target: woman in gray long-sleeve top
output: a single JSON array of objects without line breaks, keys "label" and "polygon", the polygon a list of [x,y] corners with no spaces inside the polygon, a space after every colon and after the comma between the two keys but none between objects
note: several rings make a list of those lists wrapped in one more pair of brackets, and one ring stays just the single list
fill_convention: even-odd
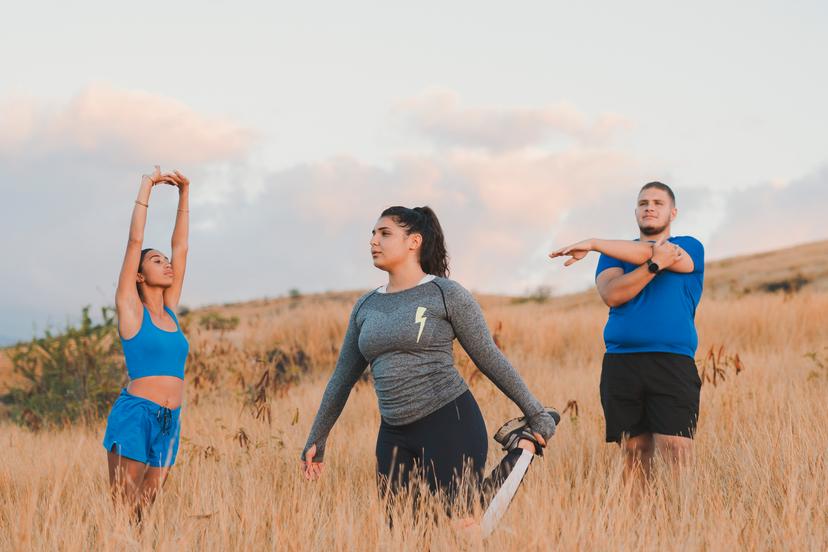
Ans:
[{"label": "woman in gray long-sleeve top", "polygon": [[376,448],[378,479],[382,492],[406,486],[414,470],[421,469],[432,491],[443,490],[451,495],[456,488],[465,463],[471,462],[474,483],[481,482],[489,444],[486,429],[478,405],[453,363],[452,342],[456,337],[479,369],[522,410],[541,445],[555,433],[555,423],[494,343],[480,308],[470,293],[459,284],[447,278],[448,260],[442,230],[435,213],[429,208],[392,207],[384,211],[372,231],[371,252],[376,267],[389,273],[388,284],[361,297],[355,304],[334,373],[328,383],[302,455],[305,477],[314,478],[321,474],[327,436],[337,420],[355,383],[370,363],[381,415],[381,423]]}]

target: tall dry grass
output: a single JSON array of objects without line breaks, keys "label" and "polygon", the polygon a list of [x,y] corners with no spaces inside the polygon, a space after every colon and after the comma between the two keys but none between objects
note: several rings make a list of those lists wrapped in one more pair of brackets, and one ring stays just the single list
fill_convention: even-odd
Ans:
[{"label": "tall dry grass", "polygon": [[[619,451],[603,442],[603,421],[597,392],[606,309],[595,301],[571,307],[561,303],[511,305],[504,301],[483,302],[499,342],[543,402],[569,408],[544,459],[533,464],[524,485],[498,531],[487,541],[455,531],[444,519],[402,514],[392,529],[385,523],[384,508],[375,494],[373,450],[379,419],[371,384],[359,383],[330,439],[323,480],[308,484],[300,475],[297,460],[341,338],[354,294],[264,302],[233,310],[243,320],[238,329],[225,333],[201,331],[189,324],[192,348],[213,354],[198,370],[216,372],[191,384],[183,416],[183,443],[172,477],[140,532],[109,502],[101,427],[35,432],[0,423],[0,550],[435,550],[824,550],[828,545],[828,418],[825,401],[828,384],[828,358],[828,294],[811,293],[792,296],[752,295],[737,299],[702,302],[699,310],[700,360],[711,347],[718,353],[718,378],[703,385],[701,415],[694,462],[677,480],[660,473],[638,499],[622,484]],[[313,367],[300,383],[271,384],[265,391],[271,422],[259,416],[248,391],[266,367],[261,355],[276,346],[306,351]],[[490,431],[517,410],[458,354],[458,361],[482,408]],[[500,456],[492,443],[490,463]]]}]

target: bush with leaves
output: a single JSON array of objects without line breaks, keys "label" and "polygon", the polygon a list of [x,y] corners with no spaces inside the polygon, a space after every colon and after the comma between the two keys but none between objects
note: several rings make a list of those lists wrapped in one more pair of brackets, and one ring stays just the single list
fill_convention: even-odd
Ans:
[{"label": "bush with leaves", "polygon": [[202,328],[209,330],[232,331],[239,325],[239,318],[235,316],[226,317],[217,312],[210,312],[200,317],[199,324]]},{"label": "bush with leaves", "polygon": [[93,325],[87,306],[83,309],[80,326],[68,326],[64,332],[56,335],[46,331],[45,337],[33,339],[30,343],[19,345],[9,350],[14,371],[25,378],[25,383],[17,387],[13,387],[0,399],[8,405],[10,417],[16,422],[34,429],[80,422],[93,422],[105,416],[126,381],[125,367],[113,308],[102,308],[103,323]]}]

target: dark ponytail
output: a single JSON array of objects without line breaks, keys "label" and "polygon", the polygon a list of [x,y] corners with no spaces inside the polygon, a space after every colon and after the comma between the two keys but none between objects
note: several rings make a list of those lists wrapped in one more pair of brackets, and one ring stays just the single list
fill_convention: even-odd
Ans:
[{"label": "dark ponytail", "polygon": [[[138,269],[136,273],[141,274],[142,272],[142,268],[144,260],[146,256],[149,252],[153,250],[152,248],[142,249],[140,256]],[[143,302],[143,296],[141,291],[140,284],[136,280],[136,286],[139,297]]]},{"label": "dark ponytail", "polygon": [[425,273],[441,277],[449,277],[449,258],[447,253],[443,231],[436,215],[430,207],[416,207],[412,209],[400,206],[395,206],[386,209],[382,212],[381,217],[390,217],[400,226],[406,229],[407,234],[417,233],[422,236],[422,245],[420,249],[420,266]]}]

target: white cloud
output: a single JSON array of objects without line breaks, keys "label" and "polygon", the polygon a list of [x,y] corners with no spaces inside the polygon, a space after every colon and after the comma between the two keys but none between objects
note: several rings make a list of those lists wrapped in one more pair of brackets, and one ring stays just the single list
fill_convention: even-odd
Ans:
[{"label": "white cloud", "polygon": [[[398,158],[387,169],[363,163],[351,158],[342,157],[275,171],[266,178],[262,193],[249,203],[234,195],[220,210],[221,222],[210,235],[208,249],[248,254],[243,248],[263,250],[254,260],[258,270],[241,286],[254,295],[281,292],[295,285],[312,289],[368,287],[385,277],[372,267],[368,253],[369,230],[383,209],[396,203],[410,207],[429,204],[437,212],[446,233],[454,276],[469,287],[486,291],[522,292],[546,279],[560,280],[558,287],[566,290],[565,275],[558,275],[556,265],[537,252],[549,250],[560,238],[557,234],[571,211],[590,210],[590,217],[568,221],[567,231],[588,236],[602,218],[609,218],[618,205],[604,200],[625,193],[629,206],[646,171],[633,159],[619,152],[575,149],[542,154],[532,151],[484,154],[479,152],[454,151]],[[218,264],[206,270],[214,277],[222,271]]]},{"label": "white cloud", "polygon": [[723,221],[714,233],[709,249],[712,256],[719,257],[740,253],[749,253],[774,249],[828,238],[828,226],[825,222],[825,211],[828,206],[828,166],[824,166],[801,178],[793,179],[781,187],[776,179],[728,194]]},{"label": "white cloud", "polygon": [[[235,123],[199,113],[176,100],[142,92],[115,89],[105,85],[91,85],[65,104],[58,105],[21,97],[0,100],[0,208],[0,248],[4,252],[3,275],[0,297],[3,313],[31,311],[32,319],[0,315],[0,333],[26,336],[35,322],[41,330],[46,322],[43,312],[54,314],[48,319],[61,323],[66,315],[76,315],[83,304],[111,304],[130,216],[141,173],[151,169],[153,162],[162,164],[162,169],[180,168],[199,186],[192,199],[194,209],[225,197],[224,186],[229,177],[218,183],[217,175],[238,176],[253,143],[254,133]],[[177,194],[167,186],[153,189],[145,242],[162,248],[168,247]],[[256,186],[238,185],[242,196],[252,197]],[[207,218],[194,222],[194,228],[211,227]]]},{"label": "white cloud", "polygon": [[[482,291],[519,292],[548,280],[560,280],[564,290],[570,276],[545,258],[565,222],[567,230],[587,233],[593,223],[617,208],[602,199],[637,186],[648,171],[636,160],[620,151],[572,143],[559,149],[484,149],[459,147],[398,156],[382,167],[345,156],[274,170],[259,169],[244,160],[220,163],[214,161],[242,153],[245,142],[231,140],[226,148],[172,149],[172,154],[203,162],[190,168],[192,201],[190,262],[183,300],[191,304],[275,295],[294,287],[306,290],[365,288],[382,282],[384,275],[372,267],[368,253],[370,230],[381,210],[391,205],[431,205],[438,214],[446,232],[454,276],[466,286]],[[1,301],[8,305],[73,313],[84,303],[110,304],[139,173],[137,164],[111,164],[110,159],[161,154],[120,131],[141,109],[128,109],[132,115],[107,124],[105,113],[115,114],[112,96],[128,96],[140,105],[177,105],[171,112],[189,114],[183,119],[204,123],[207,146],[235,125],[208,127],[207,119],[174,102],[96,89],[85,92],[57,113],[35,106],[5,136],[0,156],[0,180],[21,206],[7,213],[3,249],[19,262]],[[154,191],[145,244],[163,249],[168,242],[176,203],[170,190]],[[45,145],[33,144],[34,153],[11,157],[15,145],[52,137]],[[485,116],[507,121],[515,110],[487,110]],[[123,141],[114,148],[103,138],[117,132]],[[591,209],[590,217],[572,220],[567,218],[582,209]],[[137,135],[148,134],[153,125],[147,123]]]},{"label": "white cloud", "polygon": [[[6,261],[0,295],[3,312],[19,313],[13,319],[0,315],[0,334],[26,335],[32,321],[20,319],[19,312],[53,313],[52,321],[77,312],[82,304],[111,304],[139,176],[153,156],[168,155],[168,163],[190,162],[192,209],[190,260],[183,299],[188,304],[231,301],[280,294],[296,286],[304,291],[365,288],[382,283],[384,275],[372,267],[368,250],[369,232],[381,210],[391,205],[432,205],[446,232],[454,277],[468,287],[480,291],[521,293],[544,283],[561,292],[583,288],[591,282],[595,257],[567,270],[545,256],[553,247],[591,236],[623,238],[637,235],[632,210],[641,183],[662,177],[668,170],[609,146],[595,147],[574,139],[562,147],[489,147],[485,138],[493,121],[514,134],[509,144],[532,144],[534,123],[521,127],[518,109],[476,108],[450,104],[461,121],[470,113],[482,121],[480,140],[473,127],[450,147],[400,155],[381,167],[348,155],[274,170],[255,166],[249,154],[250,133],[234,123],[214,121],[174,101],[137,93],[92,87],[58,110],[17,100],[0,127],[0,245]],[[726,223],[710,242],[708,252],[723,255],[807,240],[820,234],[821,207],[827,204],[828,170],[779,188],[768,183],[732,196],[724,209]],[[145,244],[163,249],[168,245],[175,207],[174,190],[154,190]],[[709,222],[711,191],[679,188],[680,233],[699,234]],[[595,124],[563,118],[542,128],[570,128],[569,134],[589,133]],[[180,118],[166,142],[149,143],[160,120]],[[140,114],[168,113],[142,123]],[[120,114],[116,106],[119,97],[130,107]],[[199,136],[182,145],[178,140],[191,132]],[[439,133],[429,136],[440,143]]]},{"label": "white cloud", "polygon": [[179,101],[142,91],[117,89],[106,84],[94,84],[87,87],[65,105],[55,105],[26,98],[8,99],[0,105],[0,156],[19,160],[71,155],[85,156],[111,162],[128,162],[191,165],[231,160],[243,157],[255,141],[255,133],[231,121],[201,114]]},{"label": "white cloud", "polygon": [[582,144],[595,145],[604,145],[619,131],[631,127],[630,121],[616,114],[602,114],[592,120],[569,103],[561,103],[539,108],[470,107],[463,104],[459,95],[452,90],[432,89],[418,96],[401,101],[395,107],[395,112],[404,125],[439,145],[446,146],[476,147],[491,151],[506,151],[541,145],[550,137],[563,137],[573,139]]}]

